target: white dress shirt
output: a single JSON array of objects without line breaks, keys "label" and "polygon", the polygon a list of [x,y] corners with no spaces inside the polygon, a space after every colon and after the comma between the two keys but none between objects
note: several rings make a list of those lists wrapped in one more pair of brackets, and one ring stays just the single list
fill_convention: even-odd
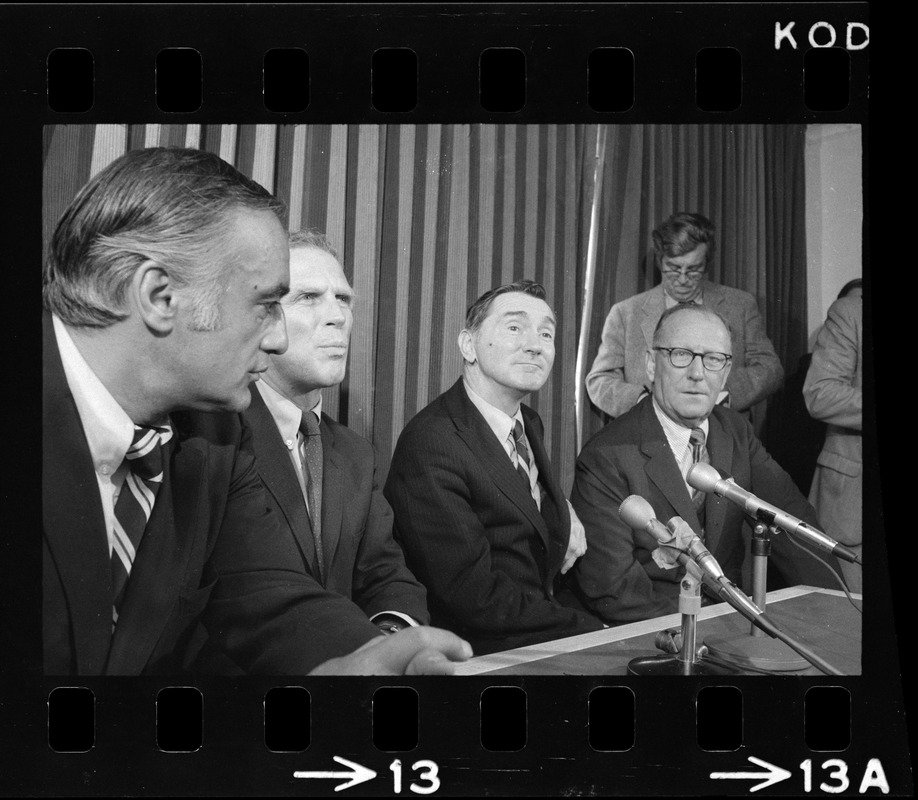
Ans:
[{"label": "white dress shirt", "polygon": [[[693,464],[693,454],[689,439],[692,429],[677,423],[666,415],[659,406],[654,397],[652,401],[654,411],[661,424],[668,443],[678,465],[690,497],[695,490],[687,483],[686,478],[689,470]],[[709,429],[709,422],[706,418],[698,427],[704,432],[706,442]]]},{"label": "white dress shirt", "polygon": [[530,465],[528,471],[530,479],[530,493],[537,505],[541,510],[541,492],[538,482],[538,469],[536,465],[533,450],[525,433],[525,426],[520,407],[517,408],[515,415],[510,416],[484,399],[470,388],[468,383],[464,381],[464,387],[470,399],[482,415],[494,434],[501,443],[516,470],[519,456],[516,449],[513,430],[517,420],[523,427],[525,442],[530,454]]},{"label": "white dress shirt", "polygon": [[92,459],[104,515],[109,552],[111,556],[114,540],[115,504],[129,469],[125,456],[133,440],[134,424],[127,414],[96,375],[81,354],[62,321],[55,315],[51,315],[65,376],[76,406]]}]

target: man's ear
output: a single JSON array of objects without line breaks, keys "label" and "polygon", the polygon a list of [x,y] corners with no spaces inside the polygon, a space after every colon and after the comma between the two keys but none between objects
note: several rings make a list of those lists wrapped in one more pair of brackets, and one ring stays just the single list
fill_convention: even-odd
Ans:
[{"label": "man's ear", "polygon": [[168,273],[160,264],[149,260],[142,263],[135,273],[131,283],[131,290],[138,313],[148,327],[157,332],[164,333],[171,331],[175,324],[178,307],[174,284]]},{"label": "man's ear", "polygon": [[467,329],[463,329],[459,334],[458,339],[458,345],[464,361],[468,364],[473,364],[477,361],[477,357],[473,335]]},{"label": "man's ear", "polygon": [[655,351],[648,349],[645,355],[645,366],[649,384],[653,384],[655,373]]}]

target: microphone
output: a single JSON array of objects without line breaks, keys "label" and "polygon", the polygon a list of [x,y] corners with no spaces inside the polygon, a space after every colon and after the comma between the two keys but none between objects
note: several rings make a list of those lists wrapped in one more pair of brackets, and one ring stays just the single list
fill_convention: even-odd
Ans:
[{"label": "microphone", "polygon": [[795,534],[821,548],[850,563],[861,563],[856,553],[799,519],[760,499],[750,492],[742,488],[731,478],[722,478],[719,472],[711,465],[700,462],[690,467],[686,481],[695,489],[727,498],[744,509],[758,520],[769,525],[776,525],[791,534]]},{"label": "microphone", "polygon": [[[679,549],[677,559],[696,580],[700,578],[704,584],[723,600],[773,638],[778,635],[778,630],[764,612],[756,605],[733,583],[724,574],[722,569],[697,536],[692,532],[694,539],[689,546],[689,553]],[[623,521],[633,529],[648,531],[662,546],[671,545],[676,538],[672,530],[655,518],[652,506],[646,499],[637,495],[630,495],[620,504],[619,513]],[[674,517],[668,524],[673,527],[688,526],[680,517]],[[702,563],[696,563],[693,557],[692,550],[699,554]]]}]

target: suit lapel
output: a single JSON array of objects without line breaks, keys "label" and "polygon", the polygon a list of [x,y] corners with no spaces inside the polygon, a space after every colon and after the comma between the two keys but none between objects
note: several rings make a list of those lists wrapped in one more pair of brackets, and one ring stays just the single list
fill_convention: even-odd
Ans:
[{"label": "suit lapel", "polygon": [[487,474],[498,489],[503,494],[530,520],[547,547],[549,546],[549,532],[545,521],[503,447],[491,429],[466,394],[460,378],[446,397],[446,403],[457,429],[457,433],[469,448],[476,458],[480,460]]},{"label": "suit lapel", "polygon": [[[641,437],[642,451],[648,459],[645,465],[645,471],[650,479],[674,509],[677,515],[687,522],[696,532],[702,529],[680,470],[660,424],[654,412],[651,400],[647,399],[643,404],[641,418],[642,433]],[[669,520],[659,520],[665,523]]]},{"label": "suit lapel", "polygon": [[322,523],[321,532],[324,554],[324,575],[328,578],[340,540],[342,524],[344,498],[341,492],[343,467],[340,455],[335,447],[336,439],[334,432],[327,419],[323,419],[321,426],[323,449]]},{"label": "suit lapel", "polygon": [[206,458],[198,448],[184,445],[178,436],[164,470],[163,483],[147,526],[128,583],[121,614],[112,643],[107,671],[114,674],[132,674],[141,672],[151,655],[179,599],[195,537],[207,535],[198,522],[202,504],[207,502],[206,479],[207,471]]},{"label": "suit lapel", "polygon": [[74,400],[67,385],[49,314],[45,319],[43,366],[43,527],[45,539],[61,580],[70,611],[77,668],[80,674],[101,674],[110,644],[112,603],[111,574],[104,515],[93,465]]},{"label": "suit lapel", "polygon": [[258,473],[283,514],[287,525],[294,535],[300,550],[313,575],[317,575],[315,542],[303,494],[288,452],[275,423],[259,391],[252,385],[252,402],[245,415],[251,429]]}]

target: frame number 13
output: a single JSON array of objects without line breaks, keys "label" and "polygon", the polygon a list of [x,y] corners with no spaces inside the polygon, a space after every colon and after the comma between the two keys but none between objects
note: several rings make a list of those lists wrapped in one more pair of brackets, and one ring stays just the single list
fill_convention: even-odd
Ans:
[{"label": "frame number 13", "polygon": [[[413,792],[419,794],[426,795],[435,793],[440,788],[440,781],[438,775],[438,765],[432,760],[419,760],[411,765],[411,770],[418,772],[418,782],[412,782],[408,787]],[[400,759],[394,759],[389,766],[393,774],[394,792],[398,795],[402,790],[402,763]]]}]

